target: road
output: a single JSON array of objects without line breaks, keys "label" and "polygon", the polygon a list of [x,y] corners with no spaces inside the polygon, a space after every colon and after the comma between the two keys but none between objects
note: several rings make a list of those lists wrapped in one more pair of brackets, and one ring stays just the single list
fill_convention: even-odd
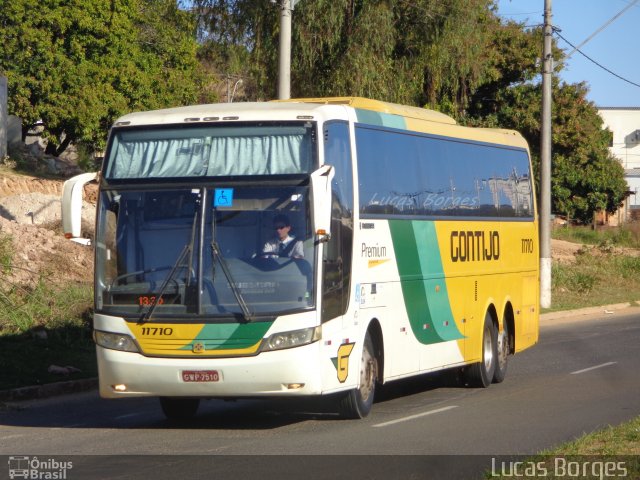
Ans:
[{"label": "road", "polygon": [[[486,389],[469,389],[458,386],[451,374],[430,375],[387,385],[380,393],[371,415],[365,420],[342,420],[316,401],[270,401],[248,400],[234,402],[204,401],[195,420],[180,424],[165,420],[155,399],[102,400],[93,392],[15,404],[0,413],[0,455],[207,455],[188,462],[191,468],[216,457],[219,470],[225,458],[239,458],[244,466],[261,461],[266,471],[279,458],[295,459],[303,467],[310,464],[327,465],[329,459],[342,458],[339,469],[352,464],[346,457],[323,457],[318,455],[363,455],[368,465],[397,471],[396,461],[404,465],[423,462],[425,455],[436,456],[465,455],[486,457],[469,457],[469,463],[486,462],[491,456],[532,454],[607,425],[621,423],[640,414],[640,312],[636,308],[620,313],[543,323],[539,345],[510,359],[506,382]],[[443,469],[460,466],[462,457],[430,457]],[[186,468],[177,457],[157,457],[165,472],[172,470],[165,463],[171,458],[173,468]],[[232,457],[245,454],[283,457]]]}]

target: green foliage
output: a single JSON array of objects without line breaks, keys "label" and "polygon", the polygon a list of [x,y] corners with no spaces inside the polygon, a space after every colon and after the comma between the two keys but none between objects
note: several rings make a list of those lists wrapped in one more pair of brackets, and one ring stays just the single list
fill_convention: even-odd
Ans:
[{"label": "green foliage", "polygon": [[[11,283],[7,276],[0,275],[0,364],[2,368],[0,376],[0,390],[78,378],[96,377],[97,371],[91,324],[92,287],[88,285],[53,285],[47,277],[41,276],[35,286],[27,287]],[[4,274],[11,271],[14,252],[11,236],[0,233],[0,272]],[[80,370],[63,377],[47,372],[50,365],[73,366]]]},{"label": "green foliage", "polygon": [[590,227],[582,226],[572,226],[557,228],[552,231],[552,237],[558,239],[579,243],[591,245],[599,245],[610,244],[617,247],[623,247],[640,248],[640,223],[635,222],[619,227],[594,229]]},{"label": "green foliage", "polygon": [[[541,28],[529,29],[516,22],[503,22],[496,16],[494,2],[490,0],[419,0],[413,1],[318,0],[300,2],[293,13],[291,90],[294,97],[355,95],[432,108],[453,116],[466,125],[517,129],[530,143],[536,180],[539,168],[541,90],[537,78],[543,38]],[[615,211],[622,202],[627,188],[622,167],[608,152],[610,133],[603,126],[594,104],[586,100],[585,84],[555,84],[554,86],[552,187],[553,211],[588,224],[597,210]],[[263,0],[196,0],[194,4],[200,13],[202,47],[200,56],[222,77],[229,75],[243,79],[245,99],[268,99],[277,96],[279,8],[266,8]],[[556,71],[562,68],[562,52],[554,45]]]},{"label": "green foliage", "polygon": [[[21,333],[0,335],[0,363],[3,367],[0,374],[0,390],[23,387],[68,380],[97,377],[97,370],[95,346],[92,340],[92,333],[90,325],[86,322],[79,322],[75,325],[69,324],[62,327],[51,327]],[[67,375],[62,376],[49,371],[51,365],[63,367],[71,366],[75,369]]]},{"label": "green foliage", "polygon": [[640,278],[640,257],[620,257],[616,262],[618,270],[623,278],[635,280]]},{"label": "green foliage", "polygon": [[0,282],[0,334],[15,333],[24,333],[36,327],[62,328],[72,324],[82,317],[90,309],[92,301],[91,287],[86,285],[68,285],[64,287],[56,286],[42,276],[34,287],[28,287],[13,285],[4,280]]},{"label": "green foliage", "polygon": [[580,295],[582,295],[590,293],[596,283],[596,277],[591,273],[581,271],[567,268],[561,265],[554,266],[553,283],[553,288],[558,289],[565,289]]},{"label": "green foliage", "polygon": [[[462,112],[472,91],[496,73],[487,67],[494,63],[490,46],[493,39],[491,32],[499,23],[490,9],[492,0],[431,0],[374,2],[365,0],[317,0],[300,2],[293,13],[292,32],[292,95],[297,97],[349,95],[365,96],[393,102],[446,108]],[[222,75],[228,74],[241,76],[245,81],[245,93],[248,99],[267,99],[276,97],[279,35],[279,10],[276,6],[266,7],[263,0],[197,0],[193,3],[201,13],[201,36],[204,42],[203,53]],[[250,60],[239,66],[239,58]]]},{"label": "green foliage", "polygon": [[[24,333],[36,327],[61,328],[76,324],[78,320],[90,309],[92,301],[92,288],[87,285],[67,285],[63,287],[55,285],[45,276],[41,274],[34,286],[30,287],[12,283],[7,276],[0,276],[0,336],[15,333]],[[11,272],[14,252],[11,236],[0,233],[0,272],[5,273]]]},{"label": "green foliage", "polygon": [[7,273],[11,271],[11,267],[13,258],[14,251],[12,241],[12,237],[8,235],[4,234],[0,232],[0,273]]},{"label": "green foliage", "polygon": [[177,8],[174,0],[125,0],[117,2],[106,0],[70,0],[59,2],[39,2],[32,0],[13,0],[4,4],[0,32],[0,71],[8,77],[9,97],[9,112],[22,117],[25,130],[41,119],[44,124],[49,153],[60,154],[71,141],[98,149],[103,148],[107,131],[115,117],[132,110],[191,104],[196,98],[199,80],[195,38],[195,23],[190,14]]},{"label": "green foliage", "polygon": [[576,257],[576,261],[570,264],[554,263],[552,267],[552,298],[553,310],[561,310],[636,301],[640,298],[640,285],[636,282],[632,281],[640,276],[640,257],[610,253],[605,249],[595,247],[591,249],[586,248]]},{"label": "green foliage", "polygon": [[[594,104],[586,99],[587,89],[584,84],[555,84],[553,90],[554,106],[552,114],[552,169],[551,186],[553,211],[584,223],[590,223],[595,212],[602,210],[612,213],[618,209],[624,199],[628,188],[624,176],[624,170],[620,163],[612,157],[608,150],[610,132],[606,130]],[[535,178],[539,179],[540,145],[540,123],[541,93],[539,85],[524,83],[499,92],[497,96],[500,100],[498,110],[485,118],[477,119],[475,125],[502,126],[520,131],[528,141],[531,149]]]}]

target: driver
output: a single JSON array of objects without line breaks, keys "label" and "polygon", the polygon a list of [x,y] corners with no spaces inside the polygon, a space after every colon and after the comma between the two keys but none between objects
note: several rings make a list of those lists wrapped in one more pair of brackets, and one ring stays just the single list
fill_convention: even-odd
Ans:
[{"label": "driver", "polygon": [[288,217],[283,214],[278,214],[273,219],[273,225],[276,232],[276,237],[266,242],[262,251],[263,258],[285,257],[296,258],[304,258],[304,254],[302,241],[298,240],[292,235],[290,235],[291,228],[291,224]]}]

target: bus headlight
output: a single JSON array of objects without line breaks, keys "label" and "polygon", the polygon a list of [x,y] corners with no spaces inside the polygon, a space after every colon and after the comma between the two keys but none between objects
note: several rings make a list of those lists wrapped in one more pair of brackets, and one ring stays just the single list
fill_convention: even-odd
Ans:
[{"label": "bus headlight", "polygon": [[140,352],[134,340],[130,336],[126,334],[105,332],[96,330],[94,333],[94,339],[96,344],[105,348],[122,351],[131,352]]},{"label": "bus headlight", "polygon": [[286,332],[282,332],[276,333],[267,338],[262,347],[262,351],[271,351],[296,347],[306,345],[317,341],[321,339],[321,326]]}]

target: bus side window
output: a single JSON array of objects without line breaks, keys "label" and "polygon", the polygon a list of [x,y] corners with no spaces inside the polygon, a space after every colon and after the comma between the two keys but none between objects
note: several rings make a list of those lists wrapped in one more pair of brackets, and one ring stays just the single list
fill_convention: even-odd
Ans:
[{"label": "bus side window", "polygon": [[353,178],[348,124],[344,122],[330,122],[325,125],[324,133],[325,151],[325,163],[335,166],[336,173],[332,183],[332,209],[331,228],[332,236],[329,242],[325,245],[323,257],[322,308],[322,322],[326,321],[344,314],[348,306],[350,286],[350,279],[353,239]]}]

